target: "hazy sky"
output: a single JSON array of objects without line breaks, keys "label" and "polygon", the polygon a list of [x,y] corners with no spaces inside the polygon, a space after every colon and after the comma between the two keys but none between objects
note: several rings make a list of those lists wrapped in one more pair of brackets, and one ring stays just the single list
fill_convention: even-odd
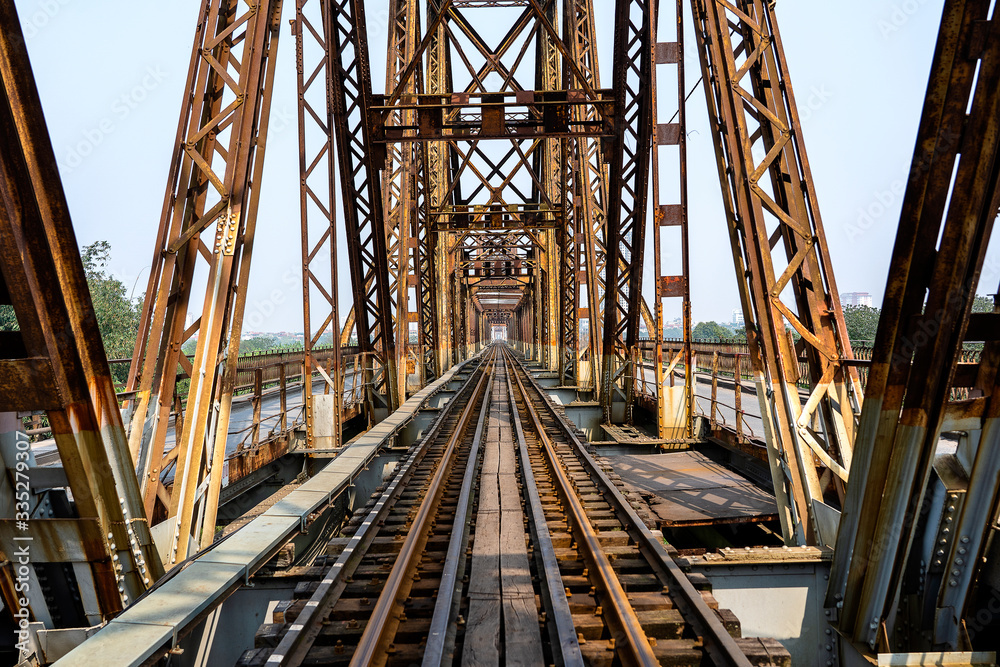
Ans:
[{"label": "hazy sky", "polygon": [[[198,0],[16,0],[79,242],[111,241],[113,253],[111,268],[138,295],[145,289],[199,5]],[[833,2],[782,0],[776,10],[803,123],[804,134],[840,291],[869,291],[880,304],[942,7],[942,0],[849,0]],[[294,3],[285,2],[276,85],[245,328],[264,331],[301,330],[298,219],[298,150],[296,126],[294,43],[287,21],[294,14]],[[689,101],[689,149],[694,319],[728,321],[739,304],[701,87]],[[385,44],[384,0],[367,0],[375,89],[383,87]],[[598,6],[604,85],[610,85],[612,0],[594,0]],[[1000,244],[993,243],[980,292],[994,292],[1000,270]],[[699,70],[689,21],[687,67],[689,88],[697,82]],[[342,304],[349,304],[348,280],[341,280]]]}]

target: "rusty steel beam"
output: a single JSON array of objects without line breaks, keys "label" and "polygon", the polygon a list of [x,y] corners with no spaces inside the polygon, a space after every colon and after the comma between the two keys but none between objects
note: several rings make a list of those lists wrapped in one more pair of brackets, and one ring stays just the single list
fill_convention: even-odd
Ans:
[{"label": "rusty steel beam", "polygon": [[394,300],[390,285],[386,231],[383,207],[381,169],[385,161],[385,151],[372,144],[372,89],[364,2],[360,0],[335,0],[330,7],[333,56],[333,95],[330,100],[337,147],[338,166],[354,301],[355,326],[363,359],[363,381],[366,388],[366,406],[370,424],[379,421],[398,408],[399,396],[393,321]]},{"label": "rusty steel beam", "polygon": [[[607,135],[612,94],[595,88],[572,56],[576,33],[558,36],[558,3],[528,1],[498,44],[489,45],[463,10],[477,5],[432,0],[427,3],[427,29],[422,30],[413,4],[391,3],[386,94],[371,97],[369,143],[377,148],[384,145],[388,159],[382,193],[386,217],[388,268],[398,298],[402,298],[400,269],[410,263],[409,244],[396,238],[408,234],[410,238],[430,237],[426,243],[419,240],[413,264],[435,268],[436,282],[421,276],[422,306],[418,318],[425,339],[440,331],[442,321],[452,320],[450,347],[441,335],[435,337],[440,354],[457,361],[481,332],[481,325],[462,304],[464,290],[474,297],[476,289],[456,273],[462,261],[450,255],[460,246],[473,217],[490,216],[480,224],[489,229],[501,215],[510,228],[532,229],[538,255],[534,352],[542,363],[577,384],[576,303],[577,270],[564,257],[564,245],[577,242],[574,217],[568,214],[563,161],[570,124],[576,122],[577,131],[596,136]],[[522,89],[518,69],[534,46],[534,90]],[[452,50],[467,69],[472,81],[456,91],[450,61]],[[491,137],[511,144],[498,152],[482,143]],[[493,74],[504,80],[497,91],[484,83]],[[486,204],[472,204],[479,196],[490,196]],[[527,175],[531,190],[518,183]],[[397,312],[397,344],[402,330]],[[481,113],[470,117],[469,106]],[[432,359],[423,357],[429,372]],[[461,128],[459,135],[447,128]]]},{"label": "rusty steel beam", "polygon": [[[331,441],[324,443],[324,449],[341,447],[344,377],[340,336],[336,214],[336,159],[329,102],[333,94],[333,57],[330,49],[332,24],[329,4],[320,0],[297,0],[293,30],[296,41],[296,60],[298,99],[300,202],[303,296],[303,366],[307,374],[317,369],[327,382],[332,396],[333,420]],[[303,388],[307,448],[316,448],[315,434],[317,414],[312,381],[305,380]],[[315,356],[314,349],[328,330],[332,335],[333,349],[328,361],[328,372]]]},{"label": "rusty steel beam", "polygon": [[[996,518],[1000,461],[997,457],[1000,390],[998,383],[1000,316],[996,312],[970,315],[1000,200],[1000,17],[987,0],[947,0],[945,6],[894,249],[857,438],[855,453],[826,604],[839,608],[839,625],[845,636],[870,647],[882,646],[879,637],[902,637],[937,650],[960,650],[964,628],[963,620]],[[939,586],[923,592],[925,608],[935,610],[930,618],[914,620],[912,629],[885,627],[894,615],[904,569],[914,544],[941,429],[981,435],[964,506],[935,548],[945,572]],[[960,363],[965,340],[987,341],[979,363],[971,368]],[[950,402],[950,397],[956,388],[976,389],[966,401]]]},{"label": "rusty steel beam", "polygon": [[[546,282],[543,299],[546,316],[546,328],[544,344],[545,362],[546,368],[565,376],[565,358],[572,355],[572,349],[566,349],[567,336],[566,328],[575,327],[575,307],[567,307],[566,298],[574,301],[575,281],[565,274],[565,266],[560,257],[567,252],[564,236],[566,223],[563,223],[563,234],[557,234],[556,229],[546,229],[536,232],[543,244]],[[561,54],[558,46],[564,44],[558,33],[558,16],[556,2],[550,1],[543,6],[535,0],[531,0],[536,12],[535,98],[544,99],[560,89],[563,83]],[[564,209],[563,168],[564,139],[558,137],[553,126],[543,128],[546,136],[536,156],[535,173],[537,177],[532,201]],[[565,105],[560,105],[563,114],[571,116]],[[567,61],[565,69],[570,69],[572,63]],[[568,291],[560,297],[560,288]],[[547,120],[543,106],[543,122]]]},{"label": "rusty steel beam", "polygon": [[[416,180],[424,148],[422,144],[401,141],[385,144],[386,156],[382,184],[382,197],[385,222],[388,267],[393,305],[392,314],[394,325],[398,403],[405,403],[409,360],[410,276],[415,274],[414,249],[410,241],[419,239],[414,229],[419,224],[417,198],[419,191]],[[422,83],[422,68],[419,59],[413,75],[403,80],[403,76],[413,58],[421,32],[421,24],[417,0],[389,0],[389,23],[386,62],[386,91],[396,91],[398,87],[403,100],[410,101],[419,91],[418,83]],[[373,137],[391,129],[399,130],[400,138],[408,136],[405,129],[414,125],[417,111],[405,106],[387,110],[382,123],[374,122],[380,112],[376,106],[372,108]]]},{"label": "rusty steel beam", "polygon": [[[75,517],[29,514],[30,493],[7,499],[12,517],[3,521],[3,535],[14,536],[0,545],[11,561],[24,552],[32,562],[41,562],[44,551],[62,552],[56,546],[75,542],[89,563],[75,569],[79,597],[96,622],[110,618],[144,592],[164,572],[147,524],[111,375],[70,216],[14,3],[0,3],[0,142],[0,303],[13,307],[19,330],[0,333],[0,412],[46,410],[72,496]],[[30,453],[18,451],[17,460],[3,461],[12,480],[22,490]],[[12,615],[22,606],[17,597],[2,600]],[[35,619],[48,612],[38,608]]]},{"label": "rusty steel beam", "polygon": [[[609,176],[610,190],[606,215],[606,251],[600,403],[605,423],[631,422],[634,399],[634,375],[636,371],[632,363],[632,351],[638,341],[645,232],[653,133],[652,61],[653,19],[653,0],[617,0],[615,24],[614,75],[615,104],[614,123],[615,137],[610,144]],[[624,403],[621,414],[616,414],[615,404]]]},{"label": "rusty steel beam", "polygon": [[[261,4],[223,0],[206,0],[201,8],[153,262],[128,389],[138,391],[138,401],[131,424],[130,447],[140,470],[147,514],[152,516],[161,493],[160,480],[178,365],[192,377],[182,431],[176,434],[175,479],[166,514],[174,522],[167,566],[185,559],[189,536],[204,546],[214,539],[215,510],[221,483],[232,393],[260,189],[281,8],[281,0]],[[191,327],[186,326],[196,266],[204,259],[206,274],[201,315]],[[197,346],[193,362],[181,354],[181,346],[197,333]],[[215,233],[210,246],[202,238],[203,233]]]},{"label": "rusty steel beam", "polygon": [[[599,100],[591,100],[577,91],[537,85],[535,91],[480,92],[466,92],[453,96],[410,93],[404,93],[398,105],[385,105],[384,97],[376,97],[381,103],[372,107],[376,112],[392,112],[404,109],[412,113],[412,118],[406,121],[376,127],[373,141],[378,144],[397,143],[401,145],[426,140],[510,139],[604,137],[610,136],[600,117],[610,113],[612,102],[605,98],[610,91],[598,91],[602,94]],[[559,50],[542,34],[541,40],[548,43],[548,52],[553,65],[560,65]],[[528,98],[543,114],[525,117],[520,109]],[[495,116],[472,116],[461,113],[466,109],[485,107],[494,112]],[[567,109],[572,110],[567,119],[556,119]],[[575,113],[576,108],[582,108],[583,114]],[[549,21],[555,26],[556,22],[554,15]],[[499,124],[488,120],[503,120]]]},{"label": "rusty steel beam", "polygon": [[581,267],[580,242],[580,219],[576,216],[578,196],[575,190],[578,186],[575,154],[578,149],[577,142],[563,140],[561,147],[561,188],[563,206],[562,215],[564,223],[558,229],[556,242],[560,250],[560,310],[559,373],[560,385],[580,387],[579,312],[579,291]]},{"label": "rusty steel beam", "polygon": [[[600,387],[599,376],[602,363],[602,335],[604,287],[604,274],[606,262],[606,206],[608,199],[608,174],[600,140],[594,139],[577,140],[573,166],[580,195],[575,213],[579,220],[584,268],[581,274],[586,286],[589,342],[580,356],[580,362],[586,356],[589,370],[584,377],[582,371],[578,380],[597,393]],[[597,45],[593,0],[570,0],[565,3],[567,33],[572,30],[572,37],[568,40],[571,56],[589,85],[600,90],[599,55]],[[587,110],[587,120],[596,120],[596,110]],[[577,106],[576,113],[581,115],[585,110]]]},{"label": "rusty steel beam", "polygon": [[[676,0],[672,33],[677,37],[674,42],[656,42],[655,62],[657,66],[672,66],[676,69],[677,92],[677,109],[671,121],[662,125],[658,125],[658,105],[654,105],[654,120],[656,143],[652,157],[654,284],[655,299],[654,310],[654,326],[648,329],[654,344],[658,434],[660,438],[676,437],[689,438],[694,437],[694,415],[695,393],[691,342],[692,334],[688,212],[687,163],[686,82],[684,60],[684,0]],[[663,335],[664,329],[663,300],[681,298],[683,343],[675,359],[663,359]],[[660,204],[660,185],[659,150],[660,146],[677,146],[677,164],[678,202],[670,204]],[[674,367],[681,358],[684,364],[683,424],[677,427],[675,417],[668,415],[668,409],[674,405],[674,393],[668,390],[664,363]],[[665,228],[676,228],[679,233],[672,247],[680,247],[681,275],[665,275],[662,263],[662,247],[665,242],[663,238]],[[656,98],[656,69],[654,65],[652,81],[653,97]],[[668,432],[667,423],[673,423],[673,431]],[[659,27],[659,15],[655,23]]]},{"label": "rusty steel beam", "polygon": [[415,276],[412,281],[417,292],[418,312],[418,352],[420,385],[425,385],[439,377],[444,370],[440,366],[438,344],[440,340],[436,296],[439,287],[435,281],[436,249],[436,235],[432,233],[430,165],[429,157],[430,149],[424,146],[418,157],[416,184],[417,191],[417,219],[415,223]]},{"label": "rusty steel beam", "polygon": [[[731,241],[767,437],[773,479],[785,541],[806,544],[832,544],[836,534],[837,505],[842,497],[850,465],[856,413],[862,398],[836,285],[786,63],[772,3],[761,0],[742,0],[734,4],[717,0],[694,0],[696,31]],[[804,403],[799,397],[797,364],[801,356],[808,360],[810,396]],[[787,327],[800,337],[796,342]]]},{"label": "rusty steel beam", "polygon": [[[422,293],[422,329],[430,336],[434,346],[432,364],[439,375],[454,362],[450,323],[451,316],[447,278],[452,257],[447,250],[454,242],[453,234],[445,232],[432,233],[427,228],[424,253],[429,271],[421,273]],[[461,198],[461,190],[454,177],[454,156],[450,145],[433,141],[426,148],[426,171],[423,177],[428,215],[442,210],[452,202]],[[426,54],[425,89],[428,94],[443,94],[451,89],[451,50],[444,26],[438,19],[442,12],[443,0],[427,0],[425,6],[429,33]]]}]

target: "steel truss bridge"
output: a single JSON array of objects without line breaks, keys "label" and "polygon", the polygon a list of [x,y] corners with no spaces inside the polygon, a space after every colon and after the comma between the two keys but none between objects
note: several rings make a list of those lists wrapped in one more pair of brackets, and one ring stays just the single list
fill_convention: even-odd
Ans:
[{"label": "steel truss bridge", "polygon": [[[564,529],[587,574],[568,574],[543,556],[531,567],[547,607],[540,610],[546,661],[593,664],[566,576],[590,577],[602,646],[627,665],[667,659],[637,610],[639,590],[621,588],[626,572],[599,556],[601,521],[614,519],[681,615],[679,634],[701,638],[690,664],[784,664],[780,646],[765,659],[731,638],[677,562],[635,514],[553,398],[591,410],[586,434],[650,432],[641,440],[665,451],[711,442],[757,461],[776,508],[776,539],[827,564],[819,595],[830,665],[885,654],[925,654],[922,664],[988,664],[1000,623],[990,604],[1000,592],[994,557],[1000,496],[1000,310],[972,313],[992,227],[1000,206],[1000,15],[988,0],[945,0],[876,339],[859,355],[849,340],[774,5],[766,0],[385,0],[389,20],[384,88],[373,86],[366,12],[376,3],[356,0],[201,0],[137,341],[124,388],[116,393],[13,0],[0,0],[0,303],[16,315],[16,330],[0,331],[0,553],[0,594],[5,622],[28,638],[35,664],[133,664],[207,656],[204,636],[255,575],[285,561],[316,607],[335,611],[349,581],[337,578],[354,549],[338,520],[367,540],[362,515],[387,522],[401,493],[433,476],[480,475],[490,452],[516,435],[521,448],[496,474],[519,476],[531,555],[562,543],[541,506],[553,501],[575,512]],[[297,84],[304,351],[256,358],[238,355],[249,283],[268,255],[252,259],[274,81],[283,18],[291,24]],[[704,91],[747,336],[737,347],[691,342],[685,101],[695,79]],[[399,520],[429,532],[398,552],[390,596],[374,594],[368,630],[348,635],[356,661],[392,662],[396,644],[406,657],[404,591],[418,590],[420,553],[432,554],[442,497],[483,513],[483,491],[460,502],[429,487],[427,503]],[[287,617],[267,652],[243,655],[241,664],[300,664],[328,619],[302,607]],[[452,637],[433,651],[474,651],[474,634],[455,619],[471,595],[459,585],[429,623]],[[294,480],[257,508],[228,503],[291,465]],[[289,546],[316,532],[328,542],[310,567],[330,570],[318,584]],[[664,341],[664,311],[674,303],[683,312],[683,340]],[[576,478],[533,497],[533,475]],[[384,487],[362,475],[391,454]],[[733,423],[725,419],[719,383],[733,386]],[[612,44],[598,45],[597,21],[614,20]],[[575,507],[595,487],[608,507]],[[673,273],[661,259],[668,249],[682,258]],[[611,57],[611,77],[602,79],[599,59]],[[341,303],[339,280],[347,278],[351,299]],[[322,655],[338,662],[346,640]],[[696,52],[700,72],[684,70]]]}]

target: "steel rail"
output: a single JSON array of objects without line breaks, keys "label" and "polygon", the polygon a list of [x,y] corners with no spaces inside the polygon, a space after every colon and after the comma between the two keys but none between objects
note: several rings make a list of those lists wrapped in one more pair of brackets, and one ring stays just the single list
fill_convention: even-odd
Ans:
[{"label": "steel rail", "polygon": [[[481,409],[453,521],[453,531],[450,539],[435,606],[428,634],[422,663],[423,667],[436,667],[444,664],[449,632],[449,626],[457,610],[462,586],[458,573],[460,560],[464,563],[463,552],[468,542],[469,533],[467,519],[472,504],[473,496],[472,490],[475,485],[480,446],[491,403],[484,400]],[[494,365],[488,382],[492,385],[496,369]]]},{"label": "steel rail", "polygon": [[[530,378],[530,374],[521,367],[544,404],[570,442],[581,462],[588,468],[590,475],[605,487],[605,497],[613,507],[646,558],[655,569],[661,568],[657,575],[669,586],[672,600],[687,622],[691,624],[696,634],[703,639],[704,648],[716,666],[751,667],[751,663],[715,613],[708,605],[687,576],[666,550],[664,545],[653,532],[648,529],[627,500],[599,466],[563,418],[555,410],[543,392]],[[526,399],[529,412],[533,412],[532,403]],[[519,375],[514,375],[523,391]],[[561,473],[557,465],[553,467]],[[514,363],[521,366],[515,358]]]},{"label": "steel rail", "polygon": [[545,428],[519,375],[515,372],[514,380],[524,400],[526,409],[550,462],[554,478],[559,486],[580,536],[579,544],[584,547],[584,554],[611,604],[604,607],[610,611],[610,617],[617,626],[616,630],[624,636],[631,664],[653,666],[659,663],[637,616],[609,560],[603,551],[597,534],[592,525],[584,507],[561,465],[560,458],[546,432]]},{"label": "steel rail", "polygon": [[516,435],[527,503],[535,530],[535,537],[542,566],[540,574],[544,577],[548,595],[549,609],[555,628],[552,644],[553,651],[558,650],[564,667],[573,667],[584,664],[574,622],[562,581],[560,570],[532,469],[526,442],[510,378],[515,372],[508,358],[504,360],[511,371],[506,376],[512,423]]},{"label": "steel rail", "polygon": [[397,607],[402,606],[399,596],[400,589],[408,578],[415,564],[414,559],[423,549],[428,522],[439,502],[444,482],[459,444],[472,418],[478,399],[482,396],[495,367],[498,354],[495,349],[487,363],[491,364],[490,373],[483,372],[442,455],[441,459],[414,520],[372,613],[350,663],[351,667],[360,667],[375,664],[377,657],[384,652],[390,622],[398,619]]},{"label": "steel rail", "polygon": [[[322,627],[321,622],[336,603],[346,586],[345,578],[352,574],[365,550],[376,536],[380,523],[398,496],[406,488],[406,483],[416,466],[421,462],[431,445],[436,439],[445,421],[450,415],[450,406],[456,406],[463,392],[459,392],[439,415],[424,438],[423,443],[413,455],[400,462],[400,468],[389,486],[326,574],[298,617],[288,630],[267,661],[267,667],[284,667],[301,664],[315,641]],[[487,359],[475,369],[482,369],[492,361]]]}]

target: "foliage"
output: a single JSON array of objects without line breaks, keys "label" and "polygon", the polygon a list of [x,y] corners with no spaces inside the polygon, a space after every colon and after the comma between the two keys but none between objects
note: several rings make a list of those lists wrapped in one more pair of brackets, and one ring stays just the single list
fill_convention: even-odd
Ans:
[{"label": "foliage", "polygon": [[874,341],[878,327],[880,315],[880,309],[862,305],[843,305],[843,311],[849,338],[852,342],[857,341]]},{"label": "foliage", "polygon": [[[114,276],[106,272],[111,253],[111,245],[106,241],[98,241],[82,248],[81,256],[91,295],[92,302],[108,359],[122,359],[132,357],[141,314],[142,298],[131,299],[126,286]],[[126,382],[128,374],[128,364],[112,364],[111,369],[115,383],[121,385]]]},{"label": "foliage", "polygon": [[245,354],[251,352],[261,352],[276,349],[279,345],[277,339],[272,336],[258,336],[240,342],[240,354]]},{"label": "foliage", "polygon": [[[844,305],[843,310],[849,337],[852,342],[863,341],[874,341],[877,331],[881,312],[879,308],[857,305]],[[971,312],[993,312],[993,298],[988,296],[976,295]]]},{"label": "foliage", "polygon": [[732,332],[724,326],[714,321],[700,322],[694,327],[692,334],[692,339],[697,340],[725,339],[732,336]]},{"label": "foliage", "polygon": [[988,296],[980,295],[976,295],[972,308],[972,312],[983,313],[989,313],[993,312],[993,298]]},{"label": "foliage", "polygon": [[737,339],[746,340],[747,337],[746,332],[746,328],[744,325],[740,325],[740,326],[734,329],[732,336]]},{"label": "foliage", "polygon": [[8,304],[0,305],[0,331],[18,331],[19,327],[13,307]]},{"label": "foliage", "polygon": [[[124,284],[106,271],[111,252],[111,245],[106,241],[98,241],[81,249],[81,257],[98,325],[108,359],[122,359],[131,357],[140,320],[142,299],[131,299]],[[0,306],[0,331],[12,331],[19,329],[12,305]],[[110,368],[115,384],[122,385],[126,382],[129,368],[127,364],[113,364]]]}]

